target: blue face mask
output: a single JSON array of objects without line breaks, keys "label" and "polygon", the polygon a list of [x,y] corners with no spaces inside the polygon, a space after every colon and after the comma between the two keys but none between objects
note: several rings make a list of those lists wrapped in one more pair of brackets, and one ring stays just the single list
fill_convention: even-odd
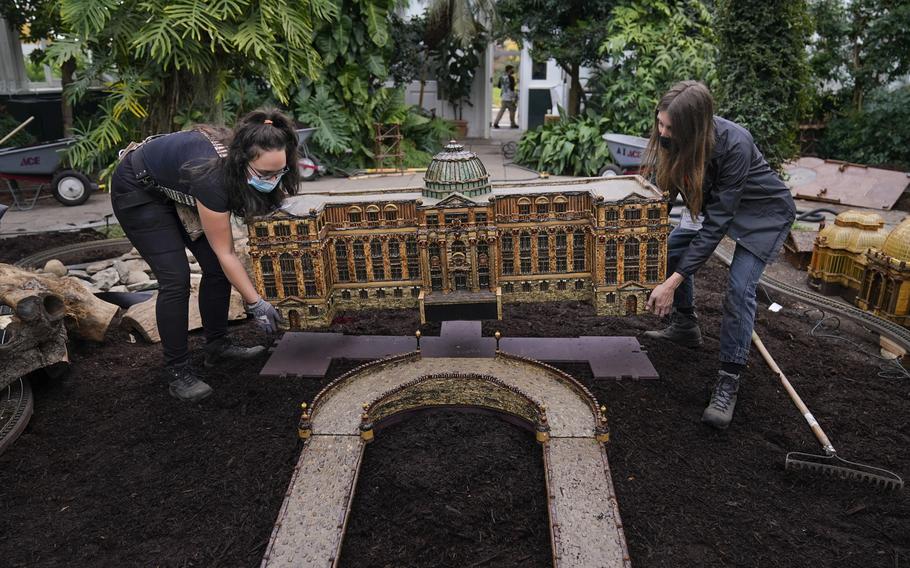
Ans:
[{"label": "blue face mask", "polygon": [[269,193],[273,191],[280,181],[281,175],[272,181],[268,181],[254,176],[248,179],[248,184],[259,192],[265,193]]}]

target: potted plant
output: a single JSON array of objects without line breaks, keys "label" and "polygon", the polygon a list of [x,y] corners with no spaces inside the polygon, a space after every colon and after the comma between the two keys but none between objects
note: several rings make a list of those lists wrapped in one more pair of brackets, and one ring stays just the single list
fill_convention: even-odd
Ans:
[{"label": "potted plant", "polygon": [[481,40],[474,40],[467,47],[463,47],[456,42],[450,41],[444,42],[437,53],[437,83],[439,91],[445,99],[452,105],[454,117],[451,121],[455,129],[457,138],[464,139],[467,135],[467,122],[463,118],[463,110],[465,105],[473,106],[470,100],[472,87],[475,75],[480,62],[478,53],[484,48]]}]

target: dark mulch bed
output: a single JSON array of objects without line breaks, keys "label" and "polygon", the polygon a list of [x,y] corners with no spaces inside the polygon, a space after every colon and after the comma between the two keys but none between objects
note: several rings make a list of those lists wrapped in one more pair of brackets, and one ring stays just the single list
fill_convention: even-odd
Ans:
[{"label": "dark mulch bed", "polygon": [[[325,381],[258,379],[264,358],[209,373],[216,394],[199,405],[182,405],[171,399],[156,372],[160,347],[129,343],[126,335],[116,333],[103,344],[74,345],[72,373],[60,380],[35,378],[35,414],[26,432],[0,459],[0,565],[9,566],[258,566],[300,450],[295,431],[300,401],[309,400]],[[607,405],[613,436],[608,452],[633,563],[635,567],[742,566],[902,568],[910,566],[910,501],[905,493],[881,493],[865,485],[791,474],[783,470],[784,455],[791,450],[820,453],[806,424],[757,355],[746,372],[736,418],[729,431],[716,433],[698,422],[715,369],[724,268],[712,262],[700,274],[697,294],[707,345],[696,351],[656,342],[644,343],[663,380],[593,382],[587,365],[564,365]],[[426,566],[546,566],[550,560],[540,451],[530,433],[491,415],[446,412],[416,415],[379,433],[366,454],[342,556],[345,567]],[[910,380],[878,377],[871,336],[854,336],[866,353],[840,343],[807,336],[814,321],[795,307],[774,315],[761,306],[756,329],[844,457],[910,474]],[[586,304],[508,306],[503,322],[484,322],[485,334],[498,329],[508,336],[633,335],[658,324],[654,317],[598,318]],[[389,312],[364,316],[343,314],[335,329],[410,334],[418,327],[416,313]],[[262,340],[253,327],[245,323],[232,329],[245,342]],[[329,379],[354,366],[353,361],[335,361]]]},{"label": "dark mulch bed", "polygon": [[[60,231],[40,233],[24,236],[4,238],[0,238],[0,263],[12,264],[21,259],[41,251],[78,243],[102,240],[106,238],[103,234],[93,229],[83,229],[76,231]],[[66,260],[72,263],[94,260],[90,259],[75,258]]]}]

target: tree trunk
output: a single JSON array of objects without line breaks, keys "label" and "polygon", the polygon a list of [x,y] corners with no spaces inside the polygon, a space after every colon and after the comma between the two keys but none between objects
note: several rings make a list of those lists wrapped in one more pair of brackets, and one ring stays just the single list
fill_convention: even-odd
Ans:
[{"label": "tree trunk", "polygon": [[570,87],[566,109],[568,116],[573,117],[578,115],[580,111],[580,107],[583,94],[580,79],[580,66],[573,64],[569,66],[568,72],[570,76]]},{"label": "tree trunk", "polygon": [[74,75],[76,68],[76,62],[75,58],[70,58],[62,64],[61,69],[62,101],[61,105],[63,125],[64,137],[70,137],[73,133],[73,111],[72,104],[70,103],[66,94],[67,88],[74,80]]}]

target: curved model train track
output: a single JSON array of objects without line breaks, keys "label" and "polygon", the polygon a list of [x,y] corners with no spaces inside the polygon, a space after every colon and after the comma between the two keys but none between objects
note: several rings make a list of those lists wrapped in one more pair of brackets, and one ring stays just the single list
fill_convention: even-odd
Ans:
[{"label": "curved model train track", "polygon": [[65,257],[72,254],[93,251],[118,255],[130,250],[133,246],[127,238],[119,238],[117,239],[110,239],[71,244],[53,248],[42,251],[23,258],[13,264],[19,267],[31,267],[42,266],[48,261],[55,258]]},{"label": "curved model train track", "polygon": [[[815,307],[823,309],[827,312],[846,317],[869,328],[891,340],[910,353],[910,330],[891,321],[878,317],[871,313],[833,298],[814,293],[786,283],[763,274],[760,279],[759,283],[769,289]],[[729,266],[732,261],[732,254],[718,246],[714,254],[722,261]]]}]

